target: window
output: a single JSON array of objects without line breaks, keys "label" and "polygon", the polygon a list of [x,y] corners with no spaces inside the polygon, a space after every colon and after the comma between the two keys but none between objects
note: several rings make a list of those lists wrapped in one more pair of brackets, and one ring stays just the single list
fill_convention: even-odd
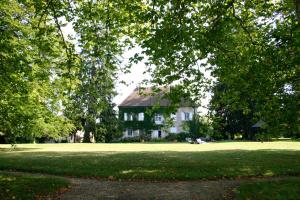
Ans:
[{"label": "window", "polygon": [[161,138],[162,136],[162,131],[160,130],[158,130],[158,138]]},{"label": "window", "polygon": [[163,124],[163,116],[161,114],[157,114],[154,116],[154,120],[155,124]]},{"label": "window", "polygon": [[133,134],[133,133],[132,129],[127,129],[127,134],[128,136],[132,136]]},{"label": "window", "polygon": [[183,119],[181,120],[186,121],[192,120],[193,116],[193,113],[189,112],[182,112],[182,116],[181,114],[182,118]]},{"label": "window", "polygon": [[188,121],[190,118],[190,113],[186,112],[184,114],[185,117],[184,118],[185,121]]},{"label": "window", "polygon": [[127,113],[124,113],[124,121],[127,121],[128,120],[128,116]]},{"label": "window", "polygon": [[138,116],[138,121],[144,121],[144,113],[139,113]]},{"label": "window", "polygon": [[131,114],[133,113],[129,114],[129,120],[132,121],[133,121],[133,114]]},{"label": "window", "polygon": [[177,128],[175,127],[171,127],[170,130],[171,133],[177,133]]},{"label": "window", "polygon": [[162,116],[160,114],[156,114],[155,117],[155,121],[160,122],[162,121]]}]

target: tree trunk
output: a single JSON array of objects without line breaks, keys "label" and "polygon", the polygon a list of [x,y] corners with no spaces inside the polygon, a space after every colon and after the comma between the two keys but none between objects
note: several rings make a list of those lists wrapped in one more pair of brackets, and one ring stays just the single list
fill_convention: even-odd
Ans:
[{"label": "tree trunk", "polygon": [[299,26],[300,24],[300,0],[294,0],[295,5],[296,9],[296,12],[298,20]]},{"label": "tree trunk", "polygon": [[87,119],[86,122],[86,123],[84,127],[84,135],[83,142],[86,143],[90,143],[90,137],[91,127],[89,122],[88,121]]}]

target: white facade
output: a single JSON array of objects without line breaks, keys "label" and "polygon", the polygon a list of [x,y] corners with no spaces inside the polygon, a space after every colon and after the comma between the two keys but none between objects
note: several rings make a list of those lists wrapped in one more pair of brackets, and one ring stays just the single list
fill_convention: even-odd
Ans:
[{"label": "white facade", "polygon": [[[155,124],[158,125],[162,125],[162,128],[158,130],[152,130],[151,133],[151,138],[162,138],[166,137],[169,133],[177,134],[178,133],[184,132],[183,128],[183,124],[184,122],[192,120],[195,111],[194,108],[190,107],[180,107],[177,111],[176,113],[170,115],[170,118],[173,123],[174,124],[170,127],[164,127],[165,120],[163,115],[161,114],[155,114],[153,119]],[[131,113],[124,113],[124,120],[127,121],[133,121],[135,120],[140,121],[144,121],[144,113],[138,113],[133,119],[133,114]],[[141,130],[137,130],[127,129],[123,132],[123,137],[136,137],[141,135]]]},{"label": "white facade", "polygon": [[142,131],[138,130],[126,129],[123,133],[123,138],[128,137],[135,137],[140,136],[141,132]]},{"label": "white facade", "polygon": [[169,134],[167,133],[162,130],[153,130],[151,134],[151,138],[163,138],[167,136]]}]

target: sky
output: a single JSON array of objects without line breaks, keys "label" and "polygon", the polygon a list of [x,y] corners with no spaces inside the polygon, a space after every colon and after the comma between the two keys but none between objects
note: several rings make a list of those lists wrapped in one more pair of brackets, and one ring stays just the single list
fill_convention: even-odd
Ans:
[{"label": "sky", "polygon": [[[126,74],[118,72],[118,79],[119,79],[117,83],[116,86],[116,90],[118,94],[113,100],[116,105],[120,104],[144,79],[148,79],[151,77],[147,74],[142,73],[146,70],[145,60],[144,60],[140,62],[132,65],[130,73],[126,73]],[[142,51],[142,49],[138,47],[137,47],[125,52],[122,56],[123,61],[120,65],[125,65],[129,62],[129,58],[133,56],[134,56],[135,53],[138,53]],[[123,84],[119,83],[121,79],[123,81],[127,84]]]}]

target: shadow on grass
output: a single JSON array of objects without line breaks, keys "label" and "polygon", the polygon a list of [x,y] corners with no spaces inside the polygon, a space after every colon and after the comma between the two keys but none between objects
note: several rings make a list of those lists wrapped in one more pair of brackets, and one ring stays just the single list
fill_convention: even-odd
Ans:
[{"label": "shadow on grass", "polygon": [[210,179],[231,178],[255,176],[300,175],[300,151],[292,150],[271,150],[223,150],[203,152],[176,152],[172,151],[160,152],[24,152],[18,151],[4,154],[0,154],[0,169],[5,170],[15,170],[72,176],[83,177],[94,177],[120,179],[135,179],[158,180],[189,180]]},{"label": "shadow on grass", "polygon": [[32,176],[17,174],[19,175],[4,173],[0,172],[0,200],[23,199],[48,199],[49,195],[52,194],[56,191],[61,188],[65,188],[70,185],[69,181],[62,178],[55,177]]}]

